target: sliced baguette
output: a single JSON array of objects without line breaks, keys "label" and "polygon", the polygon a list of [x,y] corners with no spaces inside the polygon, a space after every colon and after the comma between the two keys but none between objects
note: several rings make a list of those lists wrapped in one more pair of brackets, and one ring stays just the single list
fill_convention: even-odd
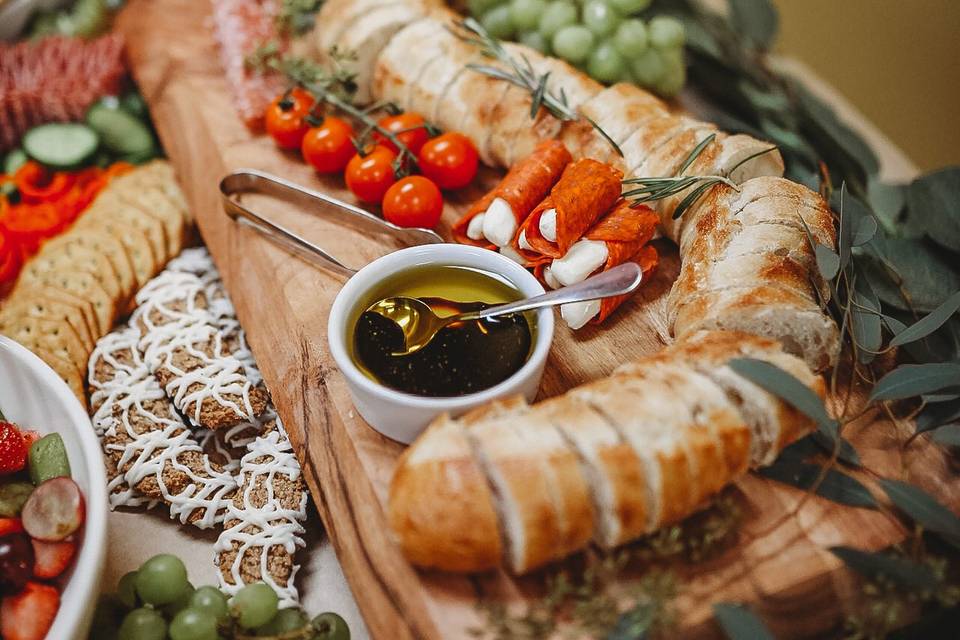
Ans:
[{"label": "sliced baguette", "polygon": [[372,95],[381,101],[392,103],[405,112],[410,110],[409,97],[414,87],[428,67],[446,54],[449,38],[444,37],[439,22],[430,17],[424,17],[409,24],[395,34],[380,52],[374,64],[371,88]]}]

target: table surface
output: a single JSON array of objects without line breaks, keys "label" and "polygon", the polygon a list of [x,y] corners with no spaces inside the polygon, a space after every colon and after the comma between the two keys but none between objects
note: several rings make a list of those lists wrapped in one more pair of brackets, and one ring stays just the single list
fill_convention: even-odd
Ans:
[{"label": "table surface", "polygon": [[[204,532],[187,528],[169,520],[161,510],[148,513],[132,510],[119,510],[109,514],[108,556],[102,584],[104,590],[112,590],[123,574],[138,567],[144,560],[157,553],[174,551],[187,565],[191,582],[197,586],[216,583],[212,554],[217,531]],[[310,614],[333,610],[343,616],[350,625],[352,637],[363,640],[369,637],[351,591],[315,511],[311,508],[310,518],[307,524],[307,546],[299,555],[303,565],[297,580],[303,605]],[[860,132],[877,153],[881,163],[881,177],[888,181],[905,181],[917,174],[916,166],[896,146],[868,121],[835,89],[816,76],[808,67],[795,60],[779,59],[777,66],[804,82],[810,90],[826,100],[851,127]]]}]

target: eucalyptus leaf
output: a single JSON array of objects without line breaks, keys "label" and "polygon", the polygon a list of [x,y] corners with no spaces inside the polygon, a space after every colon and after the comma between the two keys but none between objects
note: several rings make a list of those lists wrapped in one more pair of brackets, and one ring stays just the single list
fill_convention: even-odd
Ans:
[{"label": "eucalyptus leaf", "polygon": [[952,166],[927,174],[915,180],[908,188],[907,195],[909,214],[922,216],[922,220],[928,236],[935,242],[946,248],[960,253],[960,166]]},{"label": "eucalyptus leaf", "polygon": [[916,422],[916,434],[924,433],[954,422],[960,421],[960,401],[955,400],[946,402],[930,404],[926,405],[917,417]]},{"label": "eucalyptus leaf", "polygon": [[880,303],[866,279],[859,279],[854,290],[850,293],[851,307],[851,322],[850,327],[853,339],[859,348],[858,358],[861,363],[868,364],[873,361],[876,353],[882,345],[882,321],[880,313]]},{"label": "eucalyptus leaf", "polygon": [[894,505],[917,523],[930,531],[940,534],[953,544],[960,539],[960,519],[949,509],[943,505],[927,492],[913,485],[892,479],[880,478],[879,483]]},{"label": "eucalyptus leaf", "polygon": [[851,443],[839,435],[839,425],[835,420],[831,423],[823,424],[819,425],[816,431],[811,434],[814,441],[829,455],[833,455],[834,451],[837,451],[837,458],[843,462],[855,467],[861,467],[861,462],[858,453]]},{"label": "eucalyptus leaf", "polygon": [[876,581],[879,577],[884,576],[900,586],[912,589],[935,589],[941,582],[931,567],[911,560],[880,552],[868,552],[845,546],[835,546],[830,548],[831,552],[844,562],[846,566],[869,579]]},{"label": "eucalyptus leaf", "polygon": [[789,113],[790,103],[789,98],[779,87],[773,86],[767,89],[758,88],[753,82],[745,78],[740,81],[738,88],[743,95],[747,98],[758,112],[769,112],[775,116],[784,112]]},{"label": "eucalyptus leaf", "polygon": [[744,606],[738,604],[725,602],[713,604],[714,614],[722,630],[729,640],[775,640],[775,638],[765,625],[757,616]]},{"label": "eucalyptus leaf", "polygon": [[884,303],[906,310],[914,309],[920,312],[930,312],[960,289],[960,275],[952,264],[926,240],[921,240],[891,237],[879,230],[876,235],[865,247],[868,252],[860,262],[874,290]]},{"label": "eucalyptus leaf", "polygon": [[766,361],[749,358],[738,358],[728,362],[729,367],[740,375],[791,405],[819,425],[836,424],[836,421],[829,417],[822,399],[815,393],[791,374]]},{"label": "eucalyptus leaf", "polygon": [[779,16],[776,8],[770,0],[729,0],[730,14],[731,23],[735,31],[761,49],[765,50],[771,47],[778,31],[779,21]]},{"label": "eucalyptus leaf", "polygon": [[815,164],[818,157],[817,151],[797,132],[786,128],[768,117],[761,117],[760,128],[764,135],[776,143],[781,150],[799,157],[807,164]]},{"label": "eucalyptus leaf", "polygon": [[879,162],[875,153],[869,145],[852,129],[847,125],[839,120],[833,109],[803,87],[794,85],[800,98],[801,104],[810,122],[821,134],[818,139],[826,145],[830,145],[845,156],[845,160],[853,164],[862,171],[864,179],[879,172]]},{"label": "eucalyptus leaf", "polygon": [[890,342],[890,346],[898,346],[924,338],[943,326],[960,308],[960,292],[959,290],[938,307],[912,325],[897,333]]},{"label": "eucalyptus leaf", "polygon": [[878,230],[878,224],[876,219],[872,214],[861,218],[854,226],[852,244],[856,248],[864,245],[873,239]]},{"label": "eucalyptus leaf", "polygon": [[960,379],[960,363],[947,362],[943,363],[905,364],[898,367],[887,374],[877,382],[870,396],[870,402],[906,399],[937,391],[956,385]]},{"label": "eucalyptus leaf", "polygon": [[[829,469],[816,489],[817,495],[837,503],[852,507],[877,508],[877,502],[865,485],[855,478],[836,469]],[[772,465],[761,469],[757,472],[763,477],[795,487],[802,490],[809,490],[821,475],[822,471],[821,465],[799,461],[795,459],[780,459]]]},{"label": "eucalyptus leaf", "polygon": [[846,191],[846,183],[843,183],[839,191],[839,205],[836,207],[839,212],[838,235],[837,242],[841,268],[845,268],[849,262],[851,257],[853,224],[854,213],[852,212],[853,206],[847,203],[852,199]]},{"label": "eucalyptus leaf", "polygon": [[815,247],[815,253],[818,269],[821,275],[827,280],[832,280],[836,277],[840,270],[840,256],[830,248],[825,245],[817,243]]},{"label": "eucalyptus leaf", "polygon": [[872,210],[888,232],[897,233],[902,229],[901,217],[906,204],[907,185],[883,183],[877,176],[871,176],[868,182],[867,196]]},{"label": "eucalyptus leaf", "polygon": [[938,429],[933,433],[932,438],[935,442],[945,446],[956,447],[960,447],[960,424],[951,424]]}]

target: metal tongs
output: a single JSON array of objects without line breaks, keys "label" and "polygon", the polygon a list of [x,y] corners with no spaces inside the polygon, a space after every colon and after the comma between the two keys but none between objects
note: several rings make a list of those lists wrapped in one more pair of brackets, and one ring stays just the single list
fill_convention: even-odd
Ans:
[{"label": "metal tongs", "polygon": [[360,208],[325,194],[296,184],[274,175],[252,169],[240,169],[223,177],[219,186],[225,213],[239,223],[251,227],[291,252],[315,264],[338,274],[349,277],[356,273],[356,269],[350,268],[318,246],[290,230],[252,211],[239,202],[235,197],[243,193],[257,193],[296,203],[311,211],[322,205],[321,212],[340,223],[362,232],[383,234],[408,245],[434,244],[444,242],[436,232],[423,228],[406,228],[395,225]]}]

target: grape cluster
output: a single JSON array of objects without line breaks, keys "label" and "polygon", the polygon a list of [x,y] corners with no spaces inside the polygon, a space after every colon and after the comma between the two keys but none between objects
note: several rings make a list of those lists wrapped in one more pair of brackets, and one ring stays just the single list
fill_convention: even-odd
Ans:
[{"label": "grape cluster", "polygon": [[470,12],[495,39],[517,41],[545,53],[557,56],[585,71],[596,80],[609,84],[622,81],[633,82],[667,97],[675,95],[684,85],[686,78],[683,50],[685,39],[684,24],[669,16],[655,16],[646,22],[635,15],[649,8],[650,0],[468,0]]},{"label": "grape cluster", "polygon": [[93,640],[226,640],[242,637],[252,637],[291,640],[350,640],[348,624],[338,615],[330,612],[321,614],[311,619],[299,608],[278,609],[279,599],[274,590],[264,582],[246,585],[231,600],[215,586],[193,587],[188,580],[186,568],[181,560],[174,555],[162,554],[148,559],[138,570],[127,573],[118,581],[116,593],[100,597],[89,638]]}]

